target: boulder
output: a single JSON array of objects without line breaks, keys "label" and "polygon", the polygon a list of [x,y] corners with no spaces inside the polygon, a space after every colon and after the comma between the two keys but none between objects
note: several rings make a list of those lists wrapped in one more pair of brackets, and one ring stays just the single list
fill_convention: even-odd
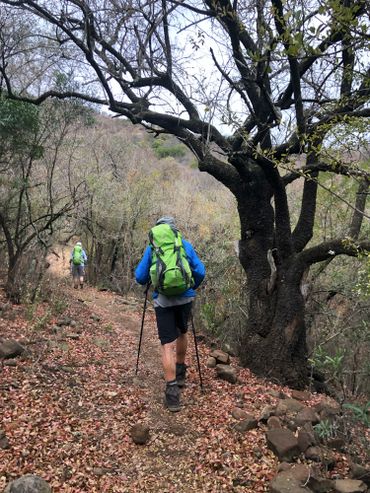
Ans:
[{"label": "boulder", "polygon": [[309,422],[313,424],[314,425],[319,423],[320,421],[320,417],[316,411],[310,407],[305,407],[299,411],[295,419],[297,426],[302,426],[306,423]]},{"label": "boulder", "polygon": [[211,352],[209,356],[215,358],[217,362],[217,363],[224,364],[229,364],[230,362],[230,358],[229,354],[221,350],[216,349]]},{"label": "boulder", "polygon": [[309,460],[316,461],[314,462],[319,462],[322,460],[322,456],[323,456],[321,448],[317,446],[311,446],[307,448],[305,452],[305,457]]},{"label": "boulder", "polygon": [[267,421],[268,430],[269,429],[281,429],[282,427],[282,425],[280,419],[276,416],[270,416]]},{"label": "boulder", "polygon": [[229,355],[234,357],[236,355],[235,352],[232,347],[229,343],[224,343],[222,346],[222,351],[223,351]]},{"label": "boulder", "polygon": [[5,312],[10,306],[10,304],[0,303],[0,312]]},{"label": "boulder", "polygon": [[65,335],[66,339],[79,340],[80,338],[80,334],[74,333],[69,333]]},{"label": "boulder", "polygon": [[344,479],[342,480],[335,480],[334,483],[334,488],[336,493],[363,493],[367,491],[367,487],[365,483],[359,480],[351,479]]},{"label": "boulder", "polygon": [[9,359],[5,361],[4,362],[4,366],[12,367],[16,367],[17,365],[17,361],[14,359]]},{"label": "boulder", "polygon": [[292,398],[299,401],[305,401],[310,399],[311,398],[311,394],[308,392],[307,391],[293,390],[291,394]]},{"label": "boulder", "polygon": [[61,334],[59,333],[63,332],[63,330],[62,326],[57,325],[53,325],[50,330],[52,334]]},{"label": "boulder", "polygon": [[93,474],[96,476],[101,477],[110,472],[110,469],[109,469],[102,467],[94,467],[92,470]]},{"label": "boulder", "polygon": [[262,410],[259,419],[259,421],[263,422],[267,422],[268,418],[274,414],[274,407],[272,406],[265,406]]},{"label": "boulder", "polygon": [[20,344],[16,341],[12,339],[7,339],[9,340],[3,340],[0,344],[0,358],[9,359],[14,358],[23,354],[25,350],[25,348]]},{"label": "boulder", "polygon": [[295,433],[296,432],[298,427],[294,419],[286,419],[285,421],[287,428]]},{"label": "boulder", "polygon": [[242,409],[238,407],[237,407],[233,409],[232,414],[233,418],[239,420],[246,419],[251,416],[248,413]]},{"label": "boulder", "polygon": [[282,400],[278,403],[280,404],[280,403],[287,407],[287,410],[288,414],[293,413],[297,413],[306,407],[303,403],[293,398],[289,398],[287,399]]},{"label": "boulder", "polygon": [[303,464],[290,465],[286,463],[282,463],[283,468],[279,468],[282,472],[273,480],[270,491],[277,493],[298,493],[302,492],[325,493],[334,493],[334,481],[320,477],[318,471],[316,471],[314,467],[309,467]]},{"label": "boulder", "polygon": [[370,469],[366,468],[359,464],[352,462],[350,464],[351,475],[353,479],[357,479],[363,481],[369,488],[370,486]]},{"label": "boulder", "polygon": [[317,441],[311,424],[311,430],[310,427],[306,425],[305,427],[301,428],[298,432],[298,444],[301,451],[301,452],[305,452],[309,447],[317,445]]},{"label": "boulder", "polygon": [[278,466],[278,472],[286,471],[292,468],[292,464],[290,463],[284,462],[280,462]]},{"label": "boulder", "polygon": [[50,493],[52,492],[51,488],[46,481],[37,475],[27,474],[8,484],[3,493]]},{"label": "boulder", "polygon": [[285,404],[284,401],[280,400],[277,405],[273,413],[276,416],[280,417],[285,416],[288,412],[288,408]]},{"label": "boulder", "polygon": [[10,448],[10,445],[8,439],[5,434],[4,430],[0,430],[0,449],[1,449],[5,450]]},{"label": "boulder", "polygon": [[4,436],[0,438],[0,449],[4,449],[3,450],[10,448],[9,442],[7,437],[5,436]]},{"label": "boulder", "polygon": [[233,384],[237,383],[237,378],[236,371],[235,369],[228,365],[222,364],[217,364],[216,366],[216,370],[218,378],[225,380]]},{"label": "boulder", "polygon": [[275,398],[282,399],[286,398],[285,394],[279,390],[271,389],[266,391],[266,394],[271,396]]},{"label": "boulder", "polygon": [[206,367],[211,368],[215,368],[217,363],[216,359],[213,357],[209,357],[206,362]]},{"label": "boulder", "polygon": [[345,442],[344,438],[338,437],[334,437],[336,438],[331,438],[326,441],[326,445],[330,448],[338,451],[342,451],[345,447]]},{"label": "boulder", "polygon": [[267,445],[277,456],[279,460],[284,461],[291,462],[293,458],[298,456],[300,452],[297,439],[291,431],[286,429],[272,429],[266,432]]},{"label": "boulder", "polygon": [[150,430],[148,426],[140,423],[138,423],[131,428],[130,433],[131,437],[135,444],[138,444],[143,445],[147,443],[149,439],[150,435]]},{"label": "boulder", "polygon": [[248,417],[239,422],[235,427],[235,430],[243,433],[252,429],[254,429],[258,427],[258,422],[253,416],[249,415],[247,415]]},{"label": "boulder", "polygon": [[321,401],[316,405],[314,407],[315,411],[320,415],[321,420],[327,419],[331,419],[335,418],[335,416],[339,414],[341,410],[340,408],[340,404],[338,403],[333,399],[328,398]]},{"label": "boulder", "polygon": [[62,326],[69,326],[72,321],[73,320],[69,317],[67,316],[57,321],[56,325],[61,327]]},{"label": "boulder", "polygon": [[313,474],[311,474],[307,486],[315,493],[332,493],[334,490],[334,481],[329,479],[318,477]]},{"label": "boulder", "polygon": [[314,491],[305,486],[304,486],[310,475],[309,467],[299,464],[290,468],[279,473],[273,480],[270,485],[270,493],[309,493]]}]

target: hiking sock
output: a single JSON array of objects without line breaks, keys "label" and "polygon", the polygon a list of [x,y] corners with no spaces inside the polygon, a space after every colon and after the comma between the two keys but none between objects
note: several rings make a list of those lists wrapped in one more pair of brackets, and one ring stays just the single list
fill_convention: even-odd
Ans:
[{"label": "hiking sock", "polygon": [[187,365],[184,363],[176,363],[176,378],[178,385],[180,388],[184,386],[185,385],[186,375]]},{"label": "hiking sock", "polygon": [[172,380],[172,381],[167,382],[165,392],[165,404],[168,409],[172,412],[176,412],[180,411],[181,407],[180,402],[180,392],[179,387],[176,380]]}]

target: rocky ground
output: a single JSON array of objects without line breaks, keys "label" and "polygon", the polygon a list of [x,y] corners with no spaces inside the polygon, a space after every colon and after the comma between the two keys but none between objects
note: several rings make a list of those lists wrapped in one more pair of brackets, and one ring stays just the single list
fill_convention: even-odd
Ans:
[{"label": "rocky ground", "polygon": [[26,481],[29,493],[68,492],[177,492],[273,492],[277,493],[320,492],[356,493],[370,489],[369,444],[369,429],[349,419],[334,399],[308,392],[297,392],[257,378],[247,370],[239,367],[237,359],[218,350],[205,339],[198,338],[204,389],[200,389],[193,339],[190,345],[188,383],[182,393],[183,410],[176,414],[169,413],[163,406],[163,383],[153,309],[149,306],[146,320],[138,375],[135,370],[141,320],[142,300],[93,289],[73,290],[65,275],[68,267],[62,257],[53,259],[46,298],[35,306],[14,306],[7,303],[2,292],[0,303],[0,491],[19,493]]}]

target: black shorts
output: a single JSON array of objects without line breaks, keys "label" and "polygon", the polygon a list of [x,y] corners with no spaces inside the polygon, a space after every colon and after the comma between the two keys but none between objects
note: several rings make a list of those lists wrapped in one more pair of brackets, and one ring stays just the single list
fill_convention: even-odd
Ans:
[{"label": "black shorts", "polygon": [[188,324],[192,307],[192,301],[186,304],[167,307],[155,307],[156,318],[159,338],[162,345],[173,342],[182,334],[186,333],[188,329]]},{"label": "black shorts", "polygon": [[72,264],[72,274],[74,278],[76,277],[80,277],[84,276],[85,272],[84,267],[83,265],[76,265]]}]

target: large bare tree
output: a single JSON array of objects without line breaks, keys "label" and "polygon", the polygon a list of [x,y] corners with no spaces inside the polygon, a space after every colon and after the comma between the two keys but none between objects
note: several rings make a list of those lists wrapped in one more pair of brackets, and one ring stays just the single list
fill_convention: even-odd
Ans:
[{"label": "large bare tree", "polygon": [[[195,154],[200,170],[209,173],[232,191],[236,198],[240,221],[239,258],[248,278],[249,320],[246,325],[241,358],[252,370],[296,386],[303,386],[307,381],[305,314],[302,281],[313,264],[343,254],[355,256],[370,249],[370,241],[360,237],[370,174],[358,164],[334,161],[328,148],[335,140],[336,129],[345,127],[359,138],[366,135],[370,86],[368,18],[368,2],[344,0],[64,0],[40,1],[0,0],[8,16],[14,15],[23,28],[3,28],[1,34],[1,92],[6,96],[40,103],[50,97],[74,97],[105,106],[112,112],[155,131],[176,135]],[[342,174],[358,181],[358,188],[352,219],[345,235],[312,245],[317,193],[321,172]],[[287,197],[287,185],[301,179],[303,189],[299,219],[292,225]],[[67,90],[53,85],[56,68],[70,80]],[[21,48],[26,36],[32,36],[32,47],[23,53]],[[42,78],[44,91],[36,93],[32,85]],[[299,169],[293,165],[295,155],[301,156]]]}]

